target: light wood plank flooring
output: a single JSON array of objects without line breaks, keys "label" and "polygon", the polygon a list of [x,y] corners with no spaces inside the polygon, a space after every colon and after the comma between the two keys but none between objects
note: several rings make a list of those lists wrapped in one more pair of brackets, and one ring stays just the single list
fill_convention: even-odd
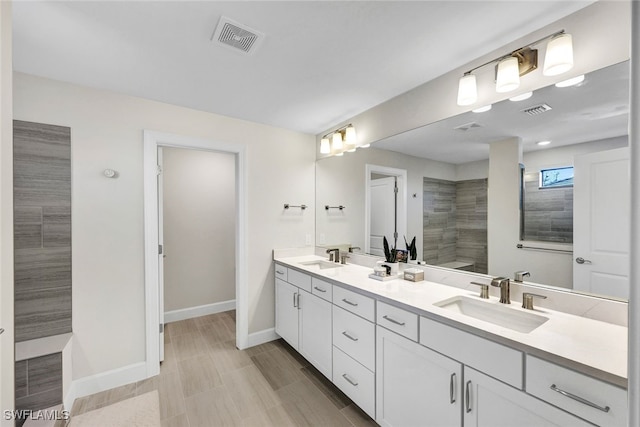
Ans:
[{"label": "light wood plank flooring", "polygon": [[72,416],[99,408],[155,389],[159,392],[162,427],[268,426],[376,426],[375,422],[364,413],[329,381],[294,350],[281,339],[242,351],[235,349],[235,311],[211,315],[167,324],[165,331],[165,360],[162,364],[160,375],[149,379],[78,399],[73,403]]}]

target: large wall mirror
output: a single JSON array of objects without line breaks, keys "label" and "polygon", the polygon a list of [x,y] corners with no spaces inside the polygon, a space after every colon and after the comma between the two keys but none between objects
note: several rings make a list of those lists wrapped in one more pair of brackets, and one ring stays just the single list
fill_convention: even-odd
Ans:
[{"label": "large wall mirror", "polygon": [[[628,243],[629,236],[628,157],[629,63],[624,62],[589,73],[581,83],[565,87],[551,86],[534,91],[530,98],[518,101],[507,100],[494,104],[489,111],[466,113],[399,134],[374,143],[369,147],[343,156],[320,159],[316,164],[316,243],[321,246],[354,247],[364,251],[369,234],[367,182],[377,178],[366,175],[372,166],[406,171],[406,234],[398,237],[398,247],[404,250],[404,240],[416,237],[419,260],[435,265],[512,278],[515,271],[527,270],[530,274],[527,281],[622,299],[628,298]],[[522,149],[520,182],[512,183],[522,191],[520,202],[502,204],[498,197],[488,198],[490,168],[500,164],[490,156],[492,143],[509,140],[518,141]],[[494,209],[519,210],[518,221],[492,228],[487,226],[487,210]],[[515,231],[516,238],[499,250],[500,263],[489,249],[493,233]],[[341,206],[345,209],[328,209],[324,206]],[[546,145],[538,145],[542,141],[552,141]]]}]

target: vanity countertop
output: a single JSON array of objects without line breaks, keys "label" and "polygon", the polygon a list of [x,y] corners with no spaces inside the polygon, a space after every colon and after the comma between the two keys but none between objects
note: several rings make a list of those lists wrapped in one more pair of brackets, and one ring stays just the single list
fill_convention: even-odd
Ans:
[{"label": "vanity countertop", "polygon": [[[354,264],[348,264],[341,267],[321,270],[318,266],[300,264],[310,261],[327,259],[316,255],[299,256],[275,258],[276,262],[347,288],[351,288],[377,299],[390,302],[421,315],[540,357],[621,387],[627,388],[627,349],[628,329],[625,327],[544,308],[536,308],[532,311],[524,310],[519,300],[503,306],[509,309],[533,313],[549,318],[545,323],[528,333],[522,333],[436,306],[435,303],[460,295],[478,298],[479,288],[471,284],[469,290],[427,281],[413,282],[400,279],[380,281],[368,278],[373,269]],[[498,298],[492,297],[485,301],[489,304],[499,304]]]}]

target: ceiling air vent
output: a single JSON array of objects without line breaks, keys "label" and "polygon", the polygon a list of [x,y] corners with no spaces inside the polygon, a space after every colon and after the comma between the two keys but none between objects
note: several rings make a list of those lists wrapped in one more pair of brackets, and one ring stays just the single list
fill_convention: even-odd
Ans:
[{"label": "ceiling air vent", "polygon": [[543,104],[536,105],[522,110],[521,111],[529,115],[534,116],[548,111],[552,109],[549,105],[543,103]]},{"label": "ceiling air vent", "polygon": [[224,16],[222,16],[211,39],[213,41],[242,52],[250,54],[253,54],[264,38],[264,34],[232,20]]},{"label": "ceiling air vent", "polygon": [[475,122],[471,122],[455,127],[454,130],[466,131],[465,132],[470,130],[473,129],[482,127],[483,126]]}]

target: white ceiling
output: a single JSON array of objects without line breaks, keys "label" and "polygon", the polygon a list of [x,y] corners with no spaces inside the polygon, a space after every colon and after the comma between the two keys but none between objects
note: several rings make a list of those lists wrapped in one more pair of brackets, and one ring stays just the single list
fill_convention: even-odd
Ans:
[{"label": "white ceiling", "polygon": [[[114,1],[104,2],[88,1],[14,2],[14,67],[17,71],[155,100],[313,134],[317,134],[338,123],[464,64],[588,5],[594,1],[474,1],[195,1]],[[249,56],[209,41],[222,15],[266,34],[264,41],[257,51]]]}]

